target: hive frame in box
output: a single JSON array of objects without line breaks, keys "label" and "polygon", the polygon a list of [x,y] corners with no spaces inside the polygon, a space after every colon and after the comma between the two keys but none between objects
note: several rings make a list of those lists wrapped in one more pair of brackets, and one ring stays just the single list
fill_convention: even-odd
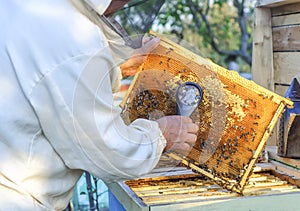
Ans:
[{"label": "hive frame in box", "polygon": [[[210,61],[199,56],[169,40],[160,36],[161,41],[158,47],[151,52],[148,57],[149,61],[146,60],[140,68],[142,71],[137,74],[132,83],[121,105],[123,109],[123,113],[134,113],[133,108],[133,98],[142,83],[143,78],[148,70],[152,68],[160,68],[161,62],[154,64],[158,61],[151,60],[151,55],[155,55],[159,51],[166,50],[169,57],[173,54],[187,60],[203,69],[196,71],[209,71],[212,75],[216,75],[220,79],[226,98],[226,122],[221,141],[212,154],[211,158],[204,162],[199,164],[200,154],[207,149],[202,150],[201,147],[193,148],[198,153],[186,156],[182,156],[174,153],[168,153],[168,155],[176,160],[180,160],[181,162],[195,171],[204,175],[213,180],[227,189],[237,192],[241,194],[248,180],[253,168],[269,137],[277,121],[280,117],[284,110],[285,106],[293,106],[292,102],[260,86],[253,82],[243,78],[233,71],[226,70]],[[232,135],[236,135],[236,147],[230,162],[223,156],[229,153],[229,146],[232,140]],[[231,119],[237,115],[233,110],[234,105],[238,107],[245,113],[243,118],[248,120],[235,120]],[[251,128],[254,131],[258,128],[258,132],[253,132],[254,135],[250,136],[250,129],[242,126],[249,122],[255,124]],[[253,110],[260,110],[262,116],[254,117]],[[257,101],[251,99],[251,103],[246,94],[254,96]],[[248,104],[246,106],[235,102],[236,99]],[[248,138],[253,136],[252,143],[248,143]],[[237,128],[249,129],[247,133]],[[234,125],[236,134],[231,131]],[[251,151],[251,153],[247,152],[246,145]],[[249,93],[238,93],[238,91],[245,91]],[[231,165],[233,160],[236,165]],[[231,179],[236,175],[236,180]],[[265,104],[267,108],[262,108]],[[243,158],[238,158],[239,154]],[[244,163],[238,161],[242,159]],[[256,108],[257,103],[260,107]],[[269,108],[269,111],[263,109]],[[206,143],[207,139],[202,142]],[[199,154],[199,157],[194,155]]]}]

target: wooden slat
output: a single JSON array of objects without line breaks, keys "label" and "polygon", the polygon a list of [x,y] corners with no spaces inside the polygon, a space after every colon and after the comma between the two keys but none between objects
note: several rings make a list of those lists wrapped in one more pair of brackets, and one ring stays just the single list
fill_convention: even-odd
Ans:
[{"label": "wooden slat", "polygon": [[275,170],[275,166],[269,163],[257,163],[253,169],[253,172],[263,172],[268,171]]},{"label": "wooden slat", "polygon": [[283,96],[284,96],[287,91],[288,87],[289,86],[275,85],[275,92],[280,95]]},{"label": "wooden slat", "polygon": [[252,67],[253,79],[256,83],[270,90],[274,91],[273,72],[273,63],[272,42],[271,19],[271,12],[269,8],[256,8],[255,11],[254,39],[253,44],[253,63]]},{"label": "wooden slat", "polygon": [[293,14],[281,16],[272,17],[272,25],[273,27],[284,26],[300,24],[300,13],[296,14]]},{"label": "wooden slat", "polygon": [[285,164],[282,163],[274,160],[269,161],[274,164],[276,166],[276,170],[283,172],[291,177],[298,178],[300,178],[300,172],[299,168],[290,167]]},{"label": "wooden slat", "polygon": [[289,4],[296,3],[300,2],[299,0],[257,0],[256,6],[259,7],[276,7]]},{"label": "wooden slat", "polygon": [[294,26],[283,27],[273,28],[273,51],[300,51],[300,39],[299,41],[300,33],[300,25],[292,25]]},{"label": "wooden slat", "polygon": [[[300,77],[300,52],[275,52],[274,55],[274,82],[276,83],[289,84],[291,83],[293,78],[296,77]],[[299,41],[300,43],[300,38]]]},{"label": "wooden slat", "polygon": [[165,190],[160,190],[158,191],[154,189],[148,190],[139,190],[135,192],[139,195],[139,196],[144,198],[145,197],[157,196],[159,192],[160,195],[158,195],[164,197],[162,196],[168,197],[168,195],[181,194],[192,194],[197,193],[199,194],[203,192],[207,191],[207,188],[203,187],[198,187],[194,188],[188,187],[178,187],[174,188],[169,188]]},{"label": "wooden slat", "polygon": [[174,203],[175,204],[180,202],[181,203],[186,203],[196,201],[204,201],[208,199],[209,197],[210,201],[213,199],[219,199],[231,197],[237,197],[237,194],[235,193],[229,193],[223,192],[225,193],[217,192],[219,193],[212,192],[204,195],[202,195],[198,193],[183,194],[179,194],[161,195],[151,196],[143,198],[146,204],[152,205],[163,204],[170,204]]},{"label": "wooden slat", "polygon": [[300,178],[296,178],[292,177],[289,175],[288,175],[284,172],[277,170],[271,172],[273,173],[273,174],[279,178],[280,178],[287,181],[288,183],[296,185],[298,187],[300,187]]},{"label": "wooden slat", "polygon": [[285,15],[295,13],[300,13],[300,2],[298,3],[285,5],[278,7],[276,7],[272,8],[272,16],[274,16]]},{"label": "wooden slat", "polygon": [[135,211],[148,211],[150,210],[148,206],[123,182],[118,182],[120,183],[110,183],[108,186],[110,190],[118,200],[123,206],[126,210]]},{"label": "wooden slat", "polygon": [[267,147],[267,150],[269,154],[270,159],[272,160],[271,163],[276,166],[276,170],[272,170],[272,173],[279,178],[297,186],[300,187],[300,159],[294,159],[281,157],[277,155],[277,147]]},{"label": "wooden slat", "polygon": [[[282,104],[280,104],[276,112],[273,117],[272,122],[274,122],[274,124],[270,123],[270,127],[267,129],[264,135],[264,136],[259,144],[255,153],[254,154],[252,159],[249,163],[249,167],[255,166],[254,165],[257,161],[257,159],[259,155],[266,143],[267,139],[269,136],[267,130],[272,131],[274,126],[277,124],[275,124],[279,117],[282,113],[283,110],[285,106],[282,102]],[[245,185],[247,181],[247,177],[244,175],[249,175],[252,170],[251,168],[247,168],[245,173],[240,182],[241,187],[242,186]]]},{"label": "wooden slat", "polygon": [[278,161],[287,165],[294,166],[292,167],[296,168],[300,169],[300,159],[294,159],[281,157],[277,155],[277,147],[267,147],[266,149],[268,152],[270,160],[271,159]]},{"label": "wooden slat", "polygon": [[203,210],[262,210],[299,210],[299,204],[295,200],[300,196],[296,194],[291,194],[289,195],[266,196],[264,197],[253,197],[241,198],[238,200],[217,200],[206,202],[208,201],[196,201],[193,203],[185,204],[187,203],[181,204],[172,204],[161,206],[157,206],[151,207],[151,211],[180,210],[198,211]]},{"label": "wooden slat", "polygon": [[[263,210],[276,209],[281,210],[285,208],[291,209],[295,208],[289,204],[300,197],[300,189],[277,177],[267,172],[259,172],[251,175],[249,183],[245,188],[244,196],[240,196],[236,193],[225,190],[210,180],[193,177],[189,178],[184,175],[182,179],[171,180],[165,179],[160,180],[153,178],[153,180],[148,179],[142,180],[137,180],[127,181],[128,187],[125,183],[109,184],[110,188],[127,210],[209,210],[242,210],[249,210],[254,208],[254,203],[256,208],[259,206]],[[279,171],[271,167],[275,164],[265,163],[260,163],[256,165],[259,166],[264,170]],[[157,169],[158,177],[161,172],[160,169]],[[183,171],[179,167],[178,171]],[[221,208],[218,204],[222,204]],[[161,168],[162,170],[167,168]]]}]

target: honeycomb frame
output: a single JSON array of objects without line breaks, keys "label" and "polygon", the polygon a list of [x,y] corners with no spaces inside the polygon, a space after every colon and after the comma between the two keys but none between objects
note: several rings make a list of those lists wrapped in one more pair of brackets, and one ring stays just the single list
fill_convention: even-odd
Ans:
[{"label": "honeycomb frame", "polygon": [[197,110],[191,117],[195,123],[199,125],[200,131],[198,135],[197,143],[189,154],[185,156],[173,153],[167,154],[174,159],[180,160],[183,164],[213,180],[225,188],[242,194],[244,188],[251,174],[253,168],[273,129],[284,110],[285,106],[293,106],[291,101],[276,94],[255,83],[240,76],[237,72],[228,70],[210,61],[199,56],[169,40],[160,36],[160,45],[150,53],[145,61],[141,66],[121,104],[123,110],[122,114],[124,121],[128,124],[138,118],[157,119],[163,116],[176,114],[174,101],[176,88],[182,83],[188,81],[198,82],[204,90],[204,98]]}]

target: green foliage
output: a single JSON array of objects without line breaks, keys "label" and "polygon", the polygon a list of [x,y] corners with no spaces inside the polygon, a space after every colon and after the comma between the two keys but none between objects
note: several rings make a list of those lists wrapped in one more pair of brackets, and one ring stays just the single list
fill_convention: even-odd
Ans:
[{"label": "green foliage", "polygon": [[[159,23],[165,29],[160,33],[174,34],[199,48],[202,54],[214,61],[214,62],[226,67],[225,59],[232,54],[238,54],[237,56],[241,71],[246,72],[250,72],[251,57],[252,51],[251,46],[252,48],[253,7],[251,0],[234,0],[236,4],[233,4],[233,0],[190,0],[172,1],[168,0],[165,4],[162,11],[158,17]],[[245,21],[247,33],[242,34],[240,22],[244,17]],[[242,41],[247,43],[248,47],[246,51],[241,49]],[[247,36],[247,39],[240,39],[243,37]]]}]

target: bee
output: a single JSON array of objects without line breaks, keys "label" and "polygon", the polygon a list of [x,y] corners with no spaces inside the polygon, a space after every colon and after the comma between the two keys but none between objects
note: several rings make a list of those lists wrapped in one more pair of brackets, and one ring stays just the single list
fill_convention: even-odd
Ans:
[{"label": "bee", "polygon": [[246,104],[241,104],[239,105],[243,108],[247,108],[247,104],[245,103]]},{"label": "bee", "polygon": [[224,160],[228,160],[226,159],[232,158],[230,156],[226,156],[225,155]]}]

